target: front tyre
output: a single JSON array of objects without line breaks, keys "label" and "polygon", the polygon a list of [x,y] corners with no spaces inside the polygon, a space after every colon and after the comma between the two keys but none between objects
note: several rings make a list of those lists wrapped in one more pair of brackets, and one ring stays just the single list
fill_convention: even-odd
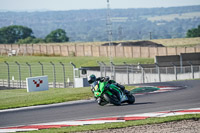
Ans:
[{"label": "front tyre", "polygon": [[107,104],[109,103],[103,98],[98,98],[97,100],[99,105],[102,106],[106,105]]},{"label": "front tyre", "polygon": [[127,103],[130,104],[134,104],[135,102],[135,97],[131,94],[127,94],[128,99]]},{"label": "front tyre", "polygon": [[116,96],[112,95],[114,96],[111,96],[107,94],[103,94],[103,96],[106,100],[107,101],[112,104],[113,104],[117,106],[121,105],[121,103]]}]

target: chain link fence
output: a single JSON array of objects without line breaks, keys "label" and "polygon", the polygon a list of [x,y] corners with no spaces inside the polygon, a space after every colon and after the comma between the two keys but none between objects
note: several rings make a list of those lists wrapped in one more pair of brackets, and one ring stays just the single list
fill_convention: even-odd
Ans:
[{"label": "chain link fence", "polygon": [[56,63],[52,62],[48,63],[37,62],[39,63],[33,63],[25,62],[27,63],[11,62],[3,62],[5,63],[0,63],[0,86],[2,86],[10,88],[26,88],[26,78],[30,77],[45,76],[43,75],[48,76],[49,86],[51,88],[60,88],[73,87],[74,81],[73,66],[69,63],[61,63],[63,62]]},{"label": "chain link fence", "polygon": [[99,68],[95,67],[86,68],[87,70],[87,76],[94,74],[98,77],[107,76],[119,83],[124,84],[134,84],[141,83],[160,82],[178,80],[193,79],[200,78],[200,64],[185,63],[184,65],[180,66],[180,62],[178,66],[177,64],[179,63],[175,62],[173,63],[169,62],[166,64],[169,64],[164,66],[157,64],[128,64],[124,63],[123,65],[117,65],[113,63],[107,64],[103,62],[98,62],[99,66]]},{"label": "chain link fence", "polygon": [[[160,82],[178,80],[193,79],[200,78],[200,65],[198,61],[198,63],[192,62],[182,62],[180,66],[180,62],[168,62],[167,65],[157,64],[126,64],[125,61],[122,65],[111,63],[98,62],[99,66],[95,67],[86,67],[78,68],[72,63],[64,63],[60,62],[54,63],[55,62],[44,63],[40,62],[36,63],[31,63],[25,62],[27,63],[11,62],[0,63],[0,86],[11,88],[26,88],[26,78],[46,75],[48,76],[49,86],[51,88],[61,88],[74,87],[75,83],[74,84],[74,79],[79,78],[87,78],[88,75],[94,74],[98,77],[103,77],[108,76],[112,79],[121,84],[134,84],[141,83]],[[80,71],[85,69],[87,70],[87,74],[83,75]]]}]

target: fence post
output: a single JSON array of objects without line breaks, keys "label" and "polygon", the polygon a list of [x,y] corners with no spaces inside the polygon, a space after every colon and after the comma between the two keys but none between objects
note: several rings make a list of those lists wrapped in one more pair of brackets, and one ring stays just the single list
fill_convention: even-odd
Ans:
[{"label": "fence post", "polygon": [[52,64],[53,70],[53,87],[56,88],[56,77],[55,64],[54,63],[50,61],[51,66]]},{"label": "fence post", "polygon": [[145,80],[144,75],[145,77],[144,72],[144,67],[140,64],[138,64],[142,71],[142,83],[145,83]]},{"label": "fence post", "polygon": [[172,62],[171,64],[175,67],[174,68],[175,80],[177,80],[177,69],[176,65]]},{"label": "fence post", "polygon": [[134,82],[134,66],[135,65],[131,64],[131,68],[132,78],[131,82],[132,81],[133,84]]},{"label": "fence post", "polygon": [[109,62],[111,63],[111,69],[112,67],[111,72],[111,79],[116,80],[116,77],[115,66],[113,62]]},{"label": "fence post", "polygon": [[161,77],[160,70],[160,66],[156,63],[155,63],[158,73],[159,82],[161,82]]},{"label": "fence post", "polygon": [[29,76],[32,77],[31,65],[27,62],[26,63],[29,68]]},{"label": "fence post", "polygon": [[7,65],[8,77],[8,82],[7,80],[8,84],[8,87],[10,87],[10,71],[9,64],[5,61],[3,62]]},{"label": "fence post", "polygon": [[129,80],[130,79],[129,76],[129,66],[126,62],[122,62],[124,63],[125,66],[126,64],[127,72],[127,77],[128,85],[130,83]]},{"label": "fence post", "polygon": [[75,73],[76,65],[74,63],[70,62],[70,63],[73,67],[73,77],[74,81],[73,84],[73,88],[75,88]]},{"label": "fence post", "polygon": [[96,62],[99,64],[100,68],[100,76],[102,77],[103,76],[102,73],[102,64],[98,61]]},{"label": "fence post", "polygon": [[106,75],[106,65],[103,61],[101,62],[104,66],[104,78]]},{"label": "fence post", "polygon": [[188,63],[189,64],[191,65],[191,70],[193,80],[194,78],[194,70],[193,65],[189,60]]},{"label": "fence post", "polygon": [[15,62],[18,66],[19,79],[19,88],[21,88],[21,69],[20,65],[16,60]]},{"label": "fence post", "polygon": [[41,66],[42,77],[44,74],[44,70],[43,65],[40,61],[38,62]]},{"label": "fence post", "polygon": [[183,73],[183,61],[182,54],[180,54],[180,61],[181,73]]},{"label": "fence post", "polygon": [[63,69],[63,77],[64,83],[63,81],[64,85],[64,88],[66,88],[66,82],[65,69],[65,65],[61,62],[59,63],[62,65]]}]

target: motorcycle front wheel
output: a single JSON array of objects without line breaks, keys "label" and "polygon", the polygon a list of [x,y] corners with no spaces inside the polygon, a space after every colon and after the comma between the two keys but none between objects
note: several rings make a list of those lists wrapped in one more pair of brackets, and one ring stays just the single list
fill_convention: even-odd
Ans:
[{"label": "motorcycle front wheel", "polygon": [[102,106],[103,106],[107,104],[109,103],[103,98],[100,98],[97,100],[99,105]]},{"label": "motorcycle front wheel", "polygon": [[107,94],[103,94],[103,96],[106,100],[107,101],[112,104],[116,105],[117,106],[121,105],[121,103],[116,96],[113,95],[111,96]]}]

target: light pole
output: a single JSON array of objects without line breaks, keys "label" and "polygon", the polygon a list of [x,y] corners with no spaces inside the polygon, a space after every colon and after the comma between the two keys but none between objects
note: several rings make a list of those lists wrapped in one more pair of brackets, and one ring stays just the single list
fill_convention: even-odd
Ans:
[{"label": "light pole", "polygon": [[112,55],[111,51],[112,41],[112,24],[110,14],[110,5],[109,0],[107,0],[107,24],[106,22],[107,28],[108,37],[110,52],[109,50],[109,54],[110,62],[112,62]]}]

